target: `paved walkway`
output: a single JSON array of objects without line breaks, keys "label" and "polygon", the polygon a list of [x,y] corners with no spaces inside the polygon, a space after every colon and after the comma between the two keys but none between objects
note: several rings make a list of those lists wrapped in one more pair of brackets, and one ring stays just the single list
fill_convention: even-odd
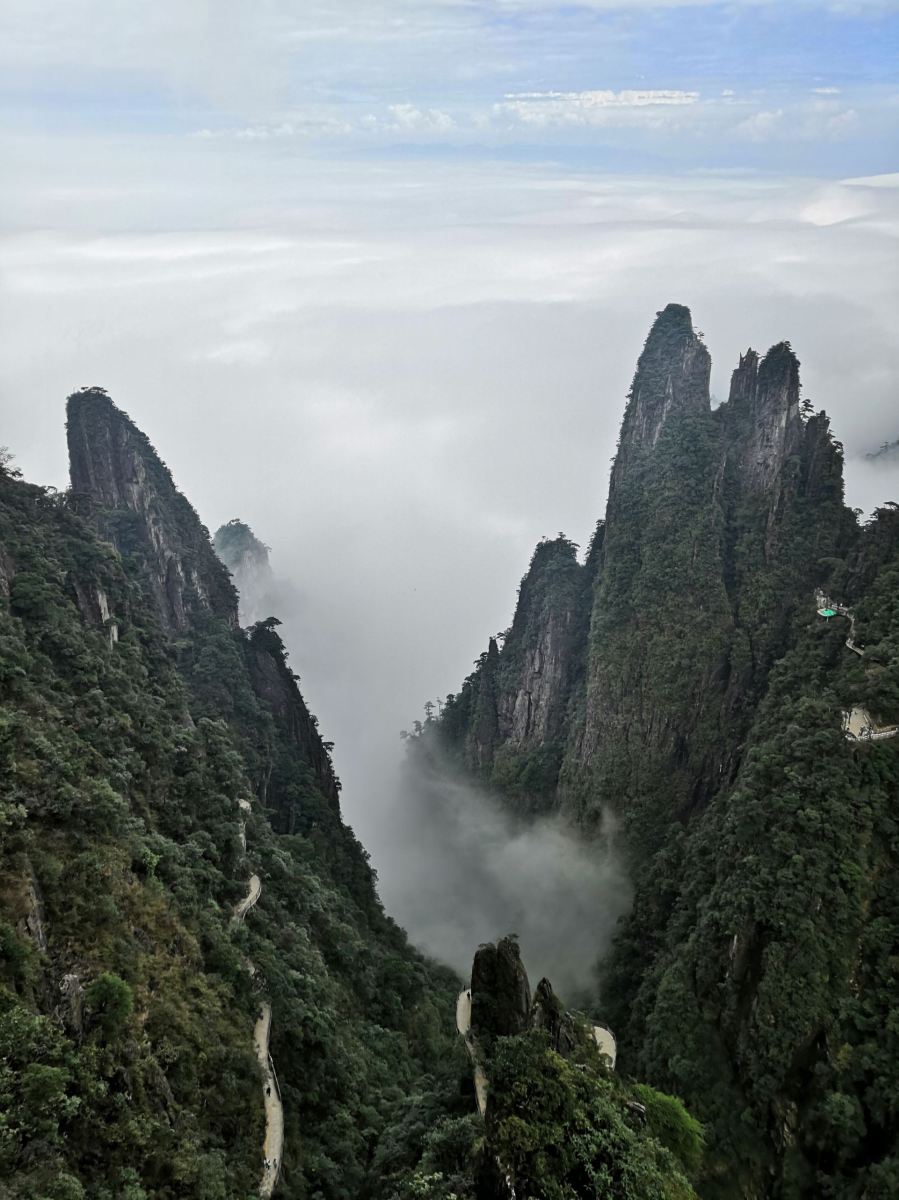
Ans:
[{"label": "paved walkway", "polygon": [[262,1004],[262,1012],[254,1028],[254,1043],[259,1064],[263,1075],[266,1124],[263,1152],[263,1174],[258,1194],[265,1200],[272,1195],[279,1177],[283,1152],[283,1107],[269,1049],[271,1025],[271,1006],[267,1001]]},{"label": "paved walkway", "polygon": [[[842,728],[847,739],[859,742],[866,742],[884,740],[897,736],[899,729],[897,725],[878,726],[867,709],[861,706],[854,706],[843,714]],[[860,656],[864,656],[866,651],[855,642],[855,616],[851,609],[835,602],[825,595],[820,589],[815,592],[816,608],[819,614],[829,619],[828,612],[845,617],[850,621],[849,634],[845,643],[848,649]]]},{"label": "paved walkway", "polygon": [[[284,1131],[282,1102],[270,1050],[270,1040],[272,1013],[268,1000],[262,1002],[261,1014],[254,1026],[254,1045],[263,1080],[263,1093],[265,1113],[265,1133],[263,1147],[263,1171],[258,1194],[264,1200],[271,1197],[277,1184],[282,1164]],[[247,895],[234,907],[232,921],[239,924],[257,903],[262,891],[261,879],[254,873],[249,877]],[[255,965],[247,958],[247,968],[251,977],[256,975]],[[245,824],[242,820],[240,832],[242,844],[246,849]],[[242,798],[238,803],[243,811],[249,811],[250,803]]]},{"label": "paved walkway", "polygon": [[843,729],[848,739],[856,741],[873,741],[889,739],[899,734],[899,725],[878,726],[867,709],[860,706],[855,706],[843,714]]},{"label": "paved walkway", "polygon": [[479,1114],[484,1118],[486,1111],[488,1088],[487,1078],[479,1059],[479,1054],[471,1032],[471,1013],[472,1005],[470,989],[465,989],[458,995],[456,1010],[456,1023],[459,1034],[464,1038],[467,1049],[473,1065],[475,1091]]},{"label": "paved walkway", "polygon": [[592,1028],[594,1038],[600,1051],[609,1061],[610,1068],[614,1070],[617,1059],[617,1043],[615,1038],[611,1031],[605,1027],[594,1025]]},{"label": "paved walkway", "polygon": [[248,895],[243,899],[234,907],[233,918],[236,922],[241,922],[249,911],[254,907],[261,894],[261,882],[258,876],[253,873],[248,882]]}]

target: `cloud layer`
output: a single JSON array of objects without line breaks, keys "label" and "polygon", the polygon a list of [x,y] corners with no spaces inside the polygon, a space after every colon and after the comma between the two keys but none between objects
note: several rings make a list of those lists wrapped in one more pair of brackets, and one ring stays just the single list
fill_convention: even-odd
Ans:
[{"label": "cloud layer", "polygon": [[[5,346],[0,365],[5,435],[30,477],[64,485],[63,398],[76,386],[101,383],[150,435],[210,527],[239,515],[272,547],[275,570],[299,589],[286,628],[295,663],[327,736],[335,740],[347,811],[377,860],[386,847],[373,789],[382,795],[399,756],[399,734],[429,697],[455,690],[492,631],[507,627],[519,578],[539,537],[562,529],[584,545],[604,505],[608,468],[634,364],[654,312],[669,300],[690,303],[714,358],[713,390],[722,399],[739,352],[790,337],[800,357],[806,395],[827,410],[851,457],[899,435],[894,398],[899,362],[894,326],[899,281],[889,269],[899,231],[899,190],[890,179],[826,184],[731,175],[655,178],[616,177],[537,166],[285,162],[249,143],[239,153],[211,141],[175,157],[169,144],[98,153],[78,190],[65,156],[49,171],[38,143],[35,165],[12,181],[9,213],[20,227],[2,240]],[[899,494],[896,472],[872,472],[850,463],[850,499],[866,507]],[[71,145],[72,162],[84,162],[85,146]]]}]

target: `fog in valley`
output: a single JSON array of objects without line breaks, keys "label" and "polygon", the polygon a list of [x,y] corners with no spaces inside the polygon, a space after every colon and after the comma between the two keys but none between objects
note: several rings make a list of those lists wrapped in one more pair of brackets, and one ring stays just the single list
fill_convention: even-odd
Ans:
[{"label": "fog in valley", "polygon": [[803,39],[788,6],[727,5],[655,13],[657,38],[646,40],[630,14],[645,4],[553,6],[566,19],[546,24],[536,0],[514,0],[496,22],[470,4],[355,0],[340,21],[322,4],[247,6],[160,4],[115,23],[96,0],[57,4],[10,4],[0,48],[16,122],[0,125],[5,175],[0,306],[5,337],[0,369],[6,443],[29,480],[65,487],[64,397],[82,385],[101,385],[147,434],[210,529],[239,517],[272,549],[273,576],[244,597],[245,619],[277,614],[307,702],[334,746],[345,815],[372,856],[385,904],[421,944],[463,971],[478,940],[517,930],[526,963],[561,987],[583,986],[629,895],[620,871],[602,852],[578,849],[558,827],[512,831],[491,801],[461,785],[403,775],[400,734],[432,699],[458,689],[491,634],[510,625],[518,583],[539,537],[561,530],[584,547],[604,507],[609,467],[634,366],[656,311],[669,302],[688,304],[713,356],[712,393],[724,401],[739,352],[789,339],[802,363],[803,394],[827,411],[847,453],[847,500],[865,511],[899,495],[899,456],[873,466],[864,455],[899,436],[897,403],[899,272],[888,270],[899,232],[899,180],[883,151],[895,130],[896,99],[881,86],[894,64],[885,40],[840,37],[841,6],[828,6],[813,72],[782,61]]}]

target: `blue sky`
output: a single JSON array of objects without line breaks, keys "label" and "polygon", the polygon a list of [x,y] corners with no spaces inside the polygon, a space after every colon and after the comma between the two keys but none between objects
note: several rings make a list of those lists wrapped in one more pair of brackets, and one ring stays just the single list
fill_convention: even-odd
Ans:
[{"label": "blue sky", "polygon": [[192,3],[89,0],[7,0],[0,23],[3,127],[51,135],[130,133],[278,141],[284,154],[451,154],[489,150],[506,159],[541,154],[602,169],[787,168],[825,175],[880,173],[894,168],[899,137],[899,4],[888,2],[825,3],[800,0],[667,3],[604,0],[578,5],[543,0],[359,0]]}]

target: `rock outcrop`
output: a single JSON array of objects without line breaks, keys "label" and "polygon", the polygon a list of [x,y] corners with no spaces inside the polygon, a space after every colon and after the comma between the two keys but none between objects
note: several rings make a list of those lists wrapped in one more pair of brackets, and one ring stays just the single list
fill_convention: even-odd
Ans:
[{"label": "rock outcrop", "polygon": [[692,413],[707,413],[710,405],[709,388],[711,361],[707,348],[693,328],[690,310],[682,305],[670,304],[657,315],[638,362],[622,424],[618,451],[610,482],[609,511],[613,511],[617,485],[632,463],[634,456],[647,453],[655,447],[668,420]]},{"label": "rock outcrop", "polygon": [[489,943],[479,946],[473,961],[471,980],[471,1029],[479,1039],[516,1035],[525,1031],[529,1024],[531,1001],[530,987],[526,971],[521,961],[518,943],[514,937],[506,936],[495,944]]},{"label": "rock outcrop", "polygon": [[214,553],[207,531],[187,499],[177,489],[169,471],[148,440],[101,388],[91,388],[72,394],[67,400],[67,433],[72,493],[88,512],[95,526],[121,553],[137,556],[142,564],[142,578],[163,628],[173,636],[188,629],[193,611],[206,612],[225,619],[231,627],[237,628],[237,595],[227,571]]},{"label": "rock outcrop", "polygon": [[760,363],[758,353],[750,349],[742,356],[733,374],[726,414],[728,452],[735,458],[743,494],[756,495],[772,488],[789,458],[799,453],[803,437],[803,429],[799,406],[799,364],[788,343],[780,343],[770,349]]},{"label": "rock outcrop", "polygon": [[547,978],[541,978],[532,998],[529,981],[515,937],[510,935],[494,943],[481,944],[473,958],[470,989],[459,997],[470,1014],[470,1024],[459,1032],[473,1037],[475,1049],[489,1047],[494,1038],[513,1036],[532,1030],[541,1030],[547,1034],[551,1047],[564,1057],[569,1057],[577,1046],[592,1041],[592,1028],[584,1020],[566,1009]]},{"label": "rock outcrop", "polygon": [[527,575],[522,580],[514,620],[503,647],[501,688],[498,702],[499,730],[502,741],[520,750],[528,750],[564,739],[567,707],[573,681],[581,659],[586,632],[583,619],[585,570],[577,561],[575,545],[560,535],[557,539],[542,541],[535,550]]},{"label": "rock outcrop", "polygon": [[[335,819],[339,811],[339,784],[325,743],[297,685],[297,677],[287,665],[286,654],[272,619],[256,624],[247,634],[238,628],[238,596],[228,570],[214,551],[208,531],[188,501],[178,490],[169,471],[145,435],[102,389],[90,389],[70,395],[67,405],[67,430],[74,501],[123,557],[139,564],[140,578],[164,631],[173,638],[191,629],[196,621],[216,619],[245,657],[253,690],[295,755],[308,769],[308,778],[329,803]],[[289,779],[263,752],[257,783],[259,794],[277,831],[291,833],[298,828],[300,805],[297,800],[298,781],[295,764]],[[108,625],[111,645],[118,634],[103,590],[77,581],[72,581],[84,616],[91,623]],[[239,541],[243,551],[235,556],[247,566],[250,557],[267,560],[267,550],[241,522],[233,522],[218,532],[225,549]]]},{"label": "rock outcrop", "polygon": [[238,519],[233,519],[217,529],[212,540],[216,553],[231,573],[239,594],[239,610],[241,623],[246,625],[271,615],[273,609],[266,604],[273,587],[273,574],[269,559],[269,548],[256,537],[250,527]]},{"label": "rock outcrop", "polygon": [[[287,742],[310,767],[317,787],[329,800],[335,813],[339,810],[339,782],[333,768],[329,749],[319,733],[316,720],[310,712],[297,685],[296,678],[287,663],[283,645],[273,629],[277,622],[269,620],[249,629],[248,650],[248,664],[254,693],[272,714]],[[264,803],[275,815],[276,826],[281,832],[294,833],[297,825],[297,811],[286,788],[279,792],[276,771],[273,776],[266,776],[261,785],[261,797]]]}]

